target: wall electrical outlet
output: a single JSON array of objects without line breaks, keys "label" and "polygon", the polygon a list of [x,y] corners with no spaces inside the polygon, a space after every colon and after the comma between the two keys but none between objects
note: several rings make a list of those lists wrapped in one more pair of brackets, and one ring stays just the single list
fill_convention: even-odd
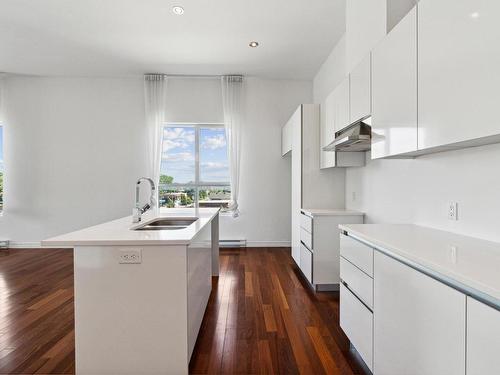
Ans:
[{"label": "wall electrical outlet", "polygon": [[450,202],[448,206],[448,219],[451,220],[458,220],[458,203],[456,202]]},{"label": "wall electrical outlet", "polygon": [[120,250],[119,263],[122,264],[141,264],[142,262],[142,253],[141,249],[122,249]]}]

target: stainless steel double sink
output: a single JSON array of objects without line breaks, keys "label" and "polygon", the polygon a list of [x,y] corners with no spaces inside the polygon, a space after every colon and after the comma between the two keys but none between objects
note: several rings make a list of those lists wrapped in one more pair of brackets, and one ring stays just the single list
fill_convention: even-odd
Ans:
[{"label": "stainless steel double sink", "polygon": [[186,228],[193,223],[199,219],[197,218],[193,218],[159,218],[147,223],[144,225],[134,229],[138,231],[167,230],[178,230]]}]

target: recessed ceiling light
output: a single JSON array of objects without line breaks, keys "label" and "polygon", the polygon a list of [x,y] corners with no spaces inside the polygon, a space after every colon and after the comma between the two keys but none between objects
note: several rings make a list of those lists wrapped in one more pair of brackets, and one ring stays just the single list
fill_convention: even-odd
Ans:
[{"label": "recessed ceiling light", "polygon": [[470,17],[473,18],[477,18],[479,17],[479,13],[478,12],[474,12],[470,14]]},{"label": "recessed ceiling light", "polygon": [[172,12],[177,15],[181,15],[184,14],[184,8],[180,6],[173,6],[172,8]]},{"label": "recessed ceiling light", "polygon": [[253,48],[258,47],[259,45],[259,43],[255,41],[253,41],[249,43],[249,46]]}]

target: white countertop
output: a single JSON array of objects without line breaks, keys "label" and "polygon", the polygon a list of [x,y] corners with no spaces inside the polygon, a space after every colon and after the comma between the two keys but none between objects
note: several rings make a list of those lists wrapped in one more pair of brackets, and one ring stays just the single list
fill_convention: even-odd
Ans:
[{"label": "white countertop", "polygon": [[301,211],[305,214],[312,217],[317,216],[362,216],[365,214],[364,213],[356,211],[343,209],[326,209],[306,208],[302,208]]},{"label": "white countertop", "polygon": [[350,224],[338,226],[342,230],[347,231],[350,236],[368,244],[381,252],[393,257],[418,269],[480,300],[500,309],[500,243],[488,241],[415,225],[397,224]]},{"label": "white countertop", "polygon": [[[74,246],[139,245],[182,245],[189,244],[196,234],[218,214],[220,208],[191,208],[169,209],[163,208],[158,211],[149,211],[144,214],[140,223],[132,223],[132,217],[130,216],[101,224],[55,237],[42,241],[42,246],[46,247],[69,246]],[[184,229],[172,230],[135,231],[130,229],[144,225],[158,218],[179,218],[182,217],[196,217],[200,219]]]}]

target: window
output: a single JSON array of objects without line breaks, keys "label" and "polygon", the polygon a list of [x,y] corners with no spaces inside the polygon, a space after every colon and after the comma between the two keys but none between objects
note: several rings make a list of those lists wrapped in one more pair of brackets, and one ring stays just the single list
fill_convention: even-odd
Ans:
[{"label": "window", "polygon": [[160,207],[227,207],[231,199],[225,130],[223,125],[168,125],[163,128],[162,145],[162,157],[160,174],[159,197]]},{"label": "window", "polygon": [[3,150],[3,128],[0,123],[0,212],[4,211],[3,210],[3,180],[4,171]]}]

